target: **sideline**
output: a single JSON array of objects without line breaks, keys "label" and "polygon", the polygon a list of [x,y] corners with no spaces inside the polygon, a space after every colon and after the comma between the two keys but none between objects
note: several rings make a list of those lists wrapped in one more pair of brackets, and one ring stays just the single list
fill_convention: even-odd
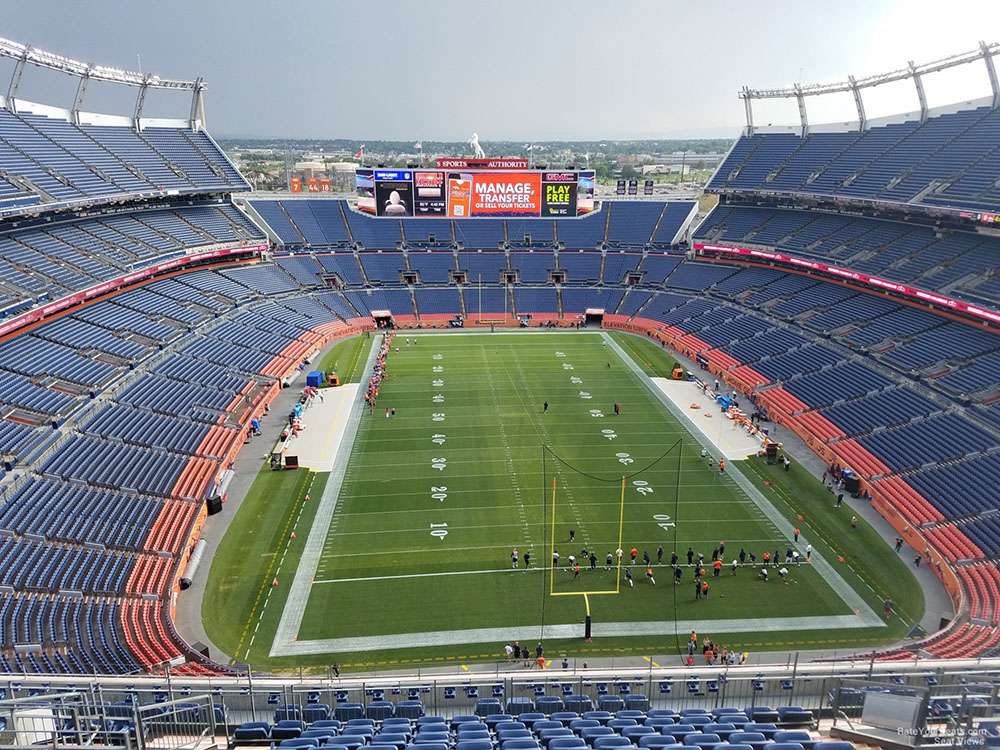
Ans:
[{"label": "sideline", "polygon": [[270,656],[282,655],[282,648],[295,642],[308,601],[312,582],[319,564],[329,528],[332,520],[365,407],[364,398],[367,391],[366,385],[372,373],[377,353],[384,337],[378,334],[373,339],[348,420],[329,476],[311,527],[274,636]]}]

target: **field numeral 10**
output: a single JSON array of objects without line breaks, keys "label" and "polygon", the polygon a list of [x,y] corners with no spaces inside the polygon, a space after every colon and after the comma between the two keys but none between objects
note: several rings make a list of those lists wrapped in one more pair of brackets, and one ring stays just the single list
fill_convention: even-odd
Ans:
[{"label": "field numeral 10", "polygon": [[430,523],[430,535],[443,540],[444,537],[448,535],[447,526],[449,525],[445,522],[440,523]]}]

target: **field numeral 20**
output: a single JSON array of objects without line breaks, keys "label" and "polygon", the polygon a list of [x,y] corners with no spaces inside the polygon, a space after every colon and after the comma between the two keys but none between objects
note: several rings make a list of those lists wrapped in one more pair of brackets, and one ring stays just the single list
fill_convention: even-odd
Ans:
[{"label": "field numeral 20", "polygon": [[436,500],[442,503],[447,497],[447,486],[431,486],[431,498]]},{"label": "field numeral 20", "polygon": [[430,523],[430,534],[442,540],[448,535],[447,526],[449,525],[445,522],[440,523]]}]

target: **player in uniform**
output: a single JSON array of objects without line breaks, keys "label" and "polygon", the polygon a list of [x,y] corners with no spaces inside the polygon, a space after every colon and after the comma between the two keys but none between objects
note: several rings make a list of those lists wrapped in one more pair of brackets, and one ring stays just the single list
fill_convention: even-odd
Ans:
[{"label": "player in uniform", "polygon": [[515,569],[518,567],[519,555],[518,548],[513,548],[511,555],[511,567]]},{"label": "player in uniform", "polygon": [[656,584],[655,579],[653,575],[653,569],[651,565],[647,565],[646,569],[645,574],[650,583],[655,586]]}]

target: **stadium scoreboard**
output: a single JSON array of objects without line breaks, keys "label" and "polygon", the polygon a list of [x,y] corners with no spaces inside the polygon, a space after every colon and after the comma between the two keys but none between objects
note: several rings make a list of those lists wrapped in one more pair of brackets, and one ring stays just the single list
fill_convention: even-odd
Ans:
[{"label": "stadium scoreboard", "polygon": [[472,159],[444,157],[437,160],[436,168],[360,168],[356,170],[357,207],[361,212],[388,217],[464,218],[549,218],[582,216],[595,211],[595,172],[591,170],[529,170],[527,160],[516,158]]}]

